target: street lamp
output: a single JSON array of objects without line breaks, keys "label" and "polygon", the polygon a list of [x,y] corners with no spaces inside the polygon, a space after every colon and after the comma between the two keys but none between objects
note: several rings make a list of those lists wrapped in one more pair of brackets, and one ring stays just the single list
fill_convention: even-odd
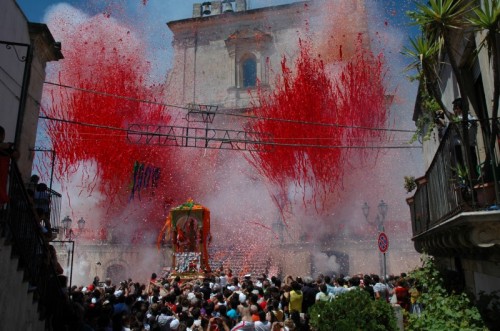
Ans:
[{"label": "street lamp", "polygon": [[80,231],[84,229],[86,221],[85,221],[82,216],[77,222],[78,228]]},{"label": "street lamp", "polygon": [[67,216],[61,221],[64,231],[65,229],[65,233],[71,226],[72,221],[71,218],[69,216]]},{"label": "street lamp", "polygon": [[370,206],[365,202],[361,208],[366,221],[369,225],[376,226],[379,231],[384,231],[384,223],[388,208],[388,204],[381,200],[379,204],[378,205],[378,213],[375,218],[374,221],[370,221],[368,217],[369,215]]},{"label": "street lamp", "polygon": [[381,220],[383,226],[383,223],[387,214],[388,207],[387,203],[386,203],[382,200],[381,200],[378,206],[378,210],[381,217]]}]

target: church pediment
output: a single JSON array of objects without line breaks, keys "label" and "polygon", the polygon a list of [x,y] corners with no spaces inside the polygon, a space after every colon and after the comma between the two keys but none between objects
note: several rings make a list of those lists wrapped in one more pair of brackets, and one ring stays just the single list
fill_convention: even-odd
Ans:
[{"label": "church pediment", "polygon": [[264,32],[258,29],[254,28],[255,29],[250,29],[238,30],[230,35],[225,41],[226,46],[230,46],[241,43],[251,43],[249,42],[257,43],[270,42],[272,39],[272,35]]}]

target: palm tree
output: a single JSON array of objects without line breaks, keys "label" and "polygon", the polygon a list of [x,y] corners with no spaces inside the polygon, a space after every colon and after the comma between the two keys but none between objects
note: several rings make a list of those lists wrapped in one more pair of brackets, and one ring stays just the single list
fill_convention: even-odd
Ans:
[{"label": "palm tree", "polygon": [[416,70],[418,74],[415,78],[421,82],[421,88],[425,89],[427,93],[423,92],[429,95],[437,102],[448,118],[451,122],[452,115],[443,103],[441,99],[441,93],[439,83],[439,68],[441,63],[439,61],[440,45],[427,39],[423,34],[414,39],[410,37],[410,42],[411,48],[404,47],[403,52],[404,55],[412,59],[412,61],[406,68],[407,71],[412,70]]},{"label": "palm tree", "polygon": [[[464,32],[468,24],[467,15],[472,9],[469,1],[465,0],[430,0],[427,4],[417,3],[417,11],[409,14],[414,19],[415,23],[421,27],[424,36],[431,48],[437,48],[437,55],[439,60],[446,58],[449,62],[457,81],[462,99],[467,96],[462,74],[458,62],[458,55],[452,45],[451,40],[454,33],[460,32]],[[438,76],[426,77],[434,80]],[[442,110],[447,111],[447,106]],[[465,113],[469,109],[464,109]]]}]

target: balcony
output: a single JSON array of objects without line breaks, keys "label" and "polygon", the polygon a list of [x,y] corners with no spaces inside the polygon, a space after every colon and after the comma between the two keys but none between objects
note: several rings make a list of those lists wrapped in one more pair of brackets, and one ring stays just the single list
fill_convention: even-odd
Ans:
[{"label": "balcony", "polygon": [[[436,256],[453,256],[457,254],[464,256],[472,256],[477,259],[487,259],[499,254],[500,243],[500,208],[495,196],[495,184],[482,182],[481,176],[475,175],[481,173],[479,165],[471,169],[465,168],[461,170],[459,164],[464,163],[460,161],[465,153],[464,147],[457,143],[459,126],[451,123],[444,133],[437,151],[425,175],[417,180],[417,189],[413,197],[406,199],[410,208],[414,246],[419,253],[426,253]],[[481,155],[476,148],[473,152],[477,155]],[[464,174],[471,174],[471,177],[464,178]],[[483,162],[478,158],[477,162],[480,166]]]}]

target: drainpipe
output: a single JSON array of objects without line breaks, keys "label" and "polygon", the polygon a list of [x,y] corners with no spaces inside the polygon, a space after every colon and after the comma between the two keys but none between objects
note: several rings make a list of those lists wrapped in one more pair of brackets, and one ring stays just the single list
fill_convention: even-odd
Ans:
[{"label": "drainpipe", "polygon": [[195,103],[196,103],[196,83],[197,61],[198,41],[198,31],[195,31],[194,36],[194,54],[193,73],[193,98],[192,102]]},{"label": "drainpipe", "polygon": [[17,149],[19,146],[23,124],[24,116],[25,112],[29,86],[31,74],[31,67],[33,56],[33,49],[31,45],[27,44],[16,44],[18,45],[27,47],[27,53],[25,61],[25,65],[22,84],[21,88],[21,92],[19,102],[19,108],[17,122],[16,127],[14,143]]}]

